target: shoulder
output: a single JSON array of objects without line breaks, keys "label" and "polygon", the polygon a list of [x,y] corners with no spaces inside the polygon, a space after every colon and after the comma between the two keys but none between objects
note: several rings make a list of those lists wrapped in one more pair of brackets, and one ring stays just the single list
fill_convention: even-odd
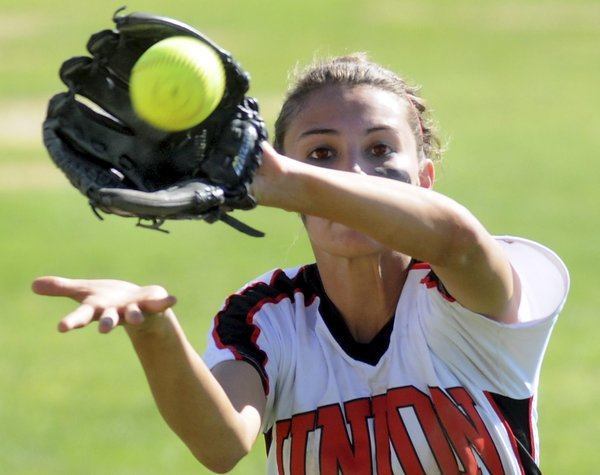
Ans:
[{"label": "shoulder", "polygon": [[301,309],[311,305],[317,295],[317,288],[314,277],[317,272],[315,263],[286,269],[274,269],[249,282],[236,292],[228,297],[214,319],[213,326],[213,336],[217,342],[237,338],[241,334],[256,338],[259,332],[265,336],[270,333],[274,335],[289,332],[295,325],[296,312]]},{"label": "shoulder", "polygon": [[316,294],[313,281],[313,274],[316,270],[315,264],[285,269],[274,269],[249,282],[236,292],[228,297],[214,319],[212,329],[209,334],[208,345],[204,357],[205,363],[211,368],[223,361],[232,359],[246,361],[256,368],[262,380],[266,395],[269,394],[269,381],[278,379],[275,375],[289,371],[291,360],[290,352],[296,329],[296,320],[302,320],[297,314],[314,301]]},{"label": "shoulder", "polygon": [[301,296],[305,302],[312,301],[316,295],[316,284],[315,280],[316,264],[306,265],[283,269],[274,269],[245,284],[240,290],[228,297],[219,314],[223,315],[245,313],[252,310],[256,312],[263,306],[267,304],[277,303],[288,298],[292,303]]},{"label": "shoulder", "polygon": [[[560,312],[568,294],[570,283],[569,273],[564,263],[557,254],[547,247],[537,242],[524,238],[512,236],[495,236],[494,238],[506,254],[509,261],[519,278],[522,291],[522,307],[530,306],[528,315],[520,314],[519,319],[521,323],[532,320],[539,320],[555,315]],[[447,303],[453,303],[457,308],[459,305],[445,287],[428,263],[413,261],[409,269],[410,283],[430,296],[440,297]],[[437,292],[425,292],[427,290],[434,290]]]}]

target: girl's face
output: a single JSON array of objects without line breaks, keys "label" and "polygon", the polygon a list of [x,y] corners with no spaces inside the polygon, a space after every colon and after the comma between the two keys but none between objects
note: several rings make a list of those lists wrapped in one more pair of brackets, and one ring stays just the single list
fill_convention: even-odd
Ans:
[{"label": "girl's face", "polygon": [[[433,166],[428,159],[418,160],[417,144],[408,120],[409,114],[413,113],[406,101],[391,92],[370,86],[329,86],[311,93],[304,103],[300,112],[291,122],[285,136],[284,147],[286,156],[320,167],[361,174],[382,176],[429,188],[433,182]],[[305,224],[313,246],[330,254],[342,257],[359,257],[384,251],[385,247],[373,239],[343,225],[319,217],[305,216]]]}]

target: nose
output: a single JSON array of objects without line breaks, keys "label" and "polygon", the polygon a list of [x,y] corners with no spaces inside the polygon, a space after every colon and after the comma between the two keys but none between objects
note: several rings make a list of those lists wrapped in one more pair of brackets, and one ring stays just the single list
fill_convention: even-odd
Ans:
[{"label": "nose", "polygon": [[350,172],[359,174],[364,175],[366,175],[365,170],[364,172],[360,165],[357,161],[353,161],[355,162],[350,163],[349,170]]},{"label": "nose", "polygon": [[344,162],[344,170],[353,173],[361,174],[362,175],[366,175],[365,165],[363,157],[361,156],[361,152],[359,147],[353,147],[348,150]]}]

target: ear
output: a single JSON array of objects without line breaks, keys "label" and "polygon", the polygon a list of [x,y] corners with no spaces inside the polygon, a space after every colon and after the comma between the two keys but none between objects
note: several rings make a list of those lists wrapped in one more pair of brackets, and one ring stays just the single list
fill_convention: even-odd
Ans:
[{"label": "ear", "polygon": [[433,188],[434,180],[435,182],[435,169],[433,163],[430,159],[424,159],[420,165],[419,176],[419,186],[429,189]]}]

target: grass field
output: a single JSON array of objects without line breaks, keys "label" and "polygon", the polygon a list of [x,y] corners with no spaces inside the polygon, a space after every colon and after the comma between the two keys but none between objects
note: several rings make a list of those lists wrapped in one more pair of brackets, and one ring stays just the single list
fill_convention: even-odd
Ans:
[{"label": "grass field", "polygon": [[[600,246],[600,189],[597,184],[600,143],[600,2],[589,1],[392,1],[243,0],[165,2],[133,0],[128,9],[166,14],[192,23],[232,51],[253,76],[253,92],[264,106],[265,118],[271,124],[286,86],[286,73],[296,62],[307,63],[315,54],[338,54],[360,50],[421,84],[451,145],[440,170],[437,188],[470,208],[493,233],[519,235],[545,243],[561,255],[571,271],[572,292],[553,336],[543,369],[539,402],[542,468],[548,474],[597,474],[600,416],[593,409],[600,399],[598,329]],[[180,474],[205,473],[161,420],[130,345],[122,331],[103,337],[91,329],[62,336],[54,330],[59,317],[73,307],[66,301],[42,299],[31,294],[29,284],[36,275],[49,274],[84,277],[113,277],[163,285],[180,298],[176,310],[190,340],[202,351],[210,319],[224,298],[246,281],[272,267],[296,265],[312,258],[298,218],[280,211],[256,210],[243,217],[269,235],[261,240],[245,237],[220,224],[171,223],[169,236],[138,229],[129,221],[110,217],[101,224],[47,158],[39,136],[47,98],[62,88],[56,73],[62,59],[83,53],[88,34],[110,26],[110,15],[123,2],[58,0],[0,0],[0,299],[4,313],[0,333],[0,474]],[[232,473],[264,473],[264,448],[261,443]]]}]

